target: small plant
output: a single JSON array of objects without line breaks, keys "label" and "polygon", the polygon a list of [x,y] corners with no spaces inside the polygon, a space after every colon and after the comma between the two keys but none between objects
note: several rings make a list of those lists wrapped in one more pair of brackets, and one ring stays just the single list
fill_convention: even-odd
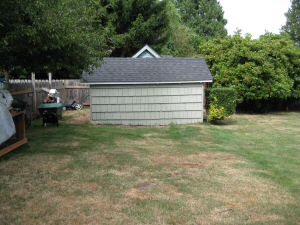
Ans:
[{"label": "small plant", "polygon": [[218,106],[218,102],[216,97],[214,97],[214,100],[215,104],[211,104],[210,106],[208,119],[211,121],[222,120],[222,119],[230,117],[223,106],[219,107]]},{"label": "small plant", "polygon": [[209,115],[208,114],[208,119],[213,122],[227,118],[228,118],[235,113],[237,95],[235,89],[231,88],[207,88],[206,91],[207,100],[206,105],[206,109]]}]

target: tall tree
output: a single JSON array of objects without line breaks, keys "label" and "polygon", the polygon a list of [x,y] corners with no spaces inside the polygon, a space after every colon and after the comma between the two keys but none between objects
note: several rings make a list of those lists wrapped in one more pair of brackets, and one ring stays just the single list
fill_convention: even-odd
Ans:
[{"label": "tall tree", "polygon": [[52,71],[54,76],[77,77],[81,75],[82,70],[91,70],[92,66],[96,66],[100,65],[103,55],[107,54],[107,47],[104,40],[103,29],[95,20],[96,16],[101,8],[96,0],[2,0],[0,3],[0,68],[7,70],[17,70],[18,74],[24,70],[28,73],[33,72]]},{"label": "tall tree", "polygon": [[168,15],[170,22],[170,37],[167,43],[163,48],[161,53],[165,55],[172,55],[175,57],[188,57],[195,56],[196,53],[194,48],[191,43],[193,35],[195,35],[195,34],[192,30],[187,28],[185,24],[182,23],[182,20],[180,15],[174,4],[171,0],[168,0],[167,9]]},{"label": "tall tree", "polygon": [[154,0],[101,0],[101,5],[106,8],[106,16],[100,16],[99,18],[110,33],[114,46],[112,53],[112,56],[132,56],[135,52],[146,44],[148,44],[153,48],[159,52],[169,39],[169,19],[167,13],[167,1],[165,0],[160,1]]},{"label": "tall tree", "polygon": [[213,38],[219,37],[223,37],[227,36],[227,30],[224,28],[228,21],[224,17],[224,13],[220,4],[217,0],[174,0],[176,6],[179,10],[180,15],[181,14],[183,22],[190,28],[194,30],[198,36],[200,40],[200,42],[205,40],[209,40]]},{"label": "tall tree", "polygon": [[283,32],[287,32],[299,47],[300,43],[300,0],[291,0],[292,4],[291,6],[285,14],[287,20],[286,21],[286,25],[283,26],[281,30]]}]

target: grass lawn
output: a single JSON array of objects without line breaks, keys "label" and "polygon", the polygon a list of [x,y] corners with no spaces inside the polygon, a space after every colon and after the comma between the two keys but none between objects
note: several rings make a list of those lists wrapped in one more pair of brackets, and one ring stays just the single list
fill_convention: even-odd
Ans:
[{"label": "grass lawn", "polygon": [[262,115],[250,115],[238,114],[218,125],[207,124],[177,125],[158,127],[142,127],[107,125],[94,125],[87,122],[89,110],[69,111],[64,113],[64,118],[59,127],[48,125],[42,128],[42,121],[35,121],[27,131],[28,144],[0,157],[0,224],[195,224],[300,224],[300,112],[278,113]]}]

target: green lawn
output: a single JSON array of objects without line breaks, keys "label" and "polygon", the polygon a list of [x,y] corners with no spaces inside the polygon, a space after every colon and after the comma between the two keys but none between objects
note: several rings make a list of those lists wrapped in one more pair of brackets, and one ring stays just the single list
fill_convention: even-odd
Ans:
[{"label": "green lawn", "polygon": [[160,127],[144,127],[105,125],[94,125],[83,121],[90,111],[85,110],[78,112],[65,112],[64,118],[59,127],[49,125],[42,127],[42,121],[35,121],[27,131],[28,143],[12,152],[0,157],[0,224],[217,224],[300,224],[300,113],[296,112],[255,115],[238,114],[218,125],[207,124],[175,125]]}]

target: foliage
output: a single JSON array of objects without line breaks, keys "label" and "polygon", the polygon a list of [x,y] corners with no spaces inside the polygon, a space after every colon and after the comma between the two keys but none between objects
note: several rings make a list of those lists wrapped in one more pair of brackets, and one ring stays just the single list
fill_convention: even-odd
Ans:
[{"label": "foliage", "polygon": [[185,25],[191,29],[197,34],[193,38],[193,42],[195,47],[205,41],[210,40],[217,37],[223,37],[227,36],[227,31],[224,26],[227,24],[227,20],[223,18],[224,14],[221,4],[216,0],[174,0],[176,6],[179,10],[179,12]]},{"label": "foliage", "polygon": [[223,39],[219,38],[208,42],[199,48],[204,56],[207,63],[214,78],[214,82],[213,87],[231,87],[236,89],[238,97],[238,103],[249,100],[270,99],[270,98],[285,99],[289,97],[300,98],[300,51],[295,47],[293,42],[287,34],[279,35],[268,33],[261,36],[259,40],[252,40],[249,34],[244,38],[238,33],[233,36],[227,37]]},{"label": "foliage", "polygon": [[235,89],[231,88],[206,88],[205,92],[206,96],[206,109],[209,113],[208,119],[212,121],[221,120],[229,117],[235,113],[236,105],[237,94]]},{"label": "foliage", "polygon": [[151,47],[159,52],[169,39],[169,19],[167,13],[167,0],[160,1],[154,0],[105,0],[100,3],[105,9],[105,14],[100,14],[99,17],[100,23],[107,29],[111,39],[114,44],[112,56],[117,57],[130,57],[146,44],[150,45]]},{"label": "foliage", "polygon": [[175,7],[174,3],[170,0],[168,0],[167,3],[167,9],[168,15],[170,22],[170,37],[167,43],[163,48],[161,54],[166,55],[171,55],[175,57],[190,57],[195,56],[195,49],[192,45],[192,38],[195,34],[192,30],[187,28],[183,23],[180,15]]},{"label": "foliage", "polygon": [[292,0],[292,4],[291,6],[285,14],[287,21],[286,19],[286,24],[282,27],[281,31],[283,32],[287,32],[299,47],[300,43],[300,0]]},{"label": "foliage", "polygon": [[101,9],[96,0],[62,0],[58,1],[46,0],[29,0],[25,1],[17,0],[1,0],[0,5],[0,68],[7,70],[14,70],[19,73],[25,69],[25,73],[36,72],[49,71],[60,74],[64,72],[72,77],[81,75],[82,70],[90,71],[92,67],[100,65],[103,55],[108,54],[105,36],[102,35],[103,29],[98,23],[95,23],[95,15],[101,13]]},{"label": "foliage", "polygon": [[224,118],[228,118],[229,116],[226,112],[225,108],[223,107],[218,107],[218,102],[216,98],[215,99],[215,104],[211,104],[209,111],[208,119],[213,122],[217,121],[218,120],[223,120]]}]

